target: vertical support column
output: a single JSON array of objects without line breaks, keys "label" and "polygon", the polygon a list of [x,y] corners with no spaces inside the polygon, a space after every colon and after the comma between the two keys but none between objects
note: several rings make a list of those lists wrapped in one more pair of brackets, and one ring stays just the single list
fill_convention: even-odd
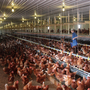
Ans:
[{"label": "vertical support column", "polygon": [[[33,32],[33,22],[32,20],[32,25],[31,29]],[[32,32],[31,31],[31,33],[32,33]]]},{"label": "vertical support column", "polygon": [[[81,21],[83,22],[83,12],[81,15]],[[82,30],[83,28],[83,24],[82,25]]]},{"label": "vertical support column", "polygon": [[73,22],[72,20],[73,24],[73,30],[74,28],[75,16],[73,14]]},{"label": "vertical support column", "polygon": [[36,33],[38,32],[39,26],[37,26],[34,30],[35,34]]},{"label": "vertical support column", "polygon": [[45,23],[46,20],[44,18],[44,25],[46,25],[46,21]]},{"label": "vertical support column", "polygon": [[68,11],[68,33],[69,35],[70,23],[70,15]]},{"label": "vertical support column", "polygon": [[83,12],[81,15],[81,20],[83,23]]},{"label": "vertical support column", "polygon": [[36,26],[36,20],[34,20],[34,27],[33,31],[35,34]]},{"label": "vertical support column", "polygon": [[77,20],[79,23],[80,17],[79,10],[77,8]]},{"label": "vertical support column", "polygon": [[[66,30],[67,32],[68,28],[67,24],[66,25]],[[66,23],[67,23],[67,16],[66,17]]]},{"label": "vertical support column", "polygon": [[49,26],[48,24],[49,28],[49,34],[50,32],[50,16],[49,19],[49,24],[48,22]]},{"label": "vertical support column", "polygon": [[90,20],[90,6],[89,8],[89,22]]},{"label": "vertical support column", "polygon": [[79,10],[77,8],[77,35],[79,35],[79,31],[78,27],[80,18]]},{"label": "vertical support column", "polygon": [[62,35],[62,17],[60,20],[60,32]]},{"label": "vertical support column", "polygon": [[46,24],[44,27],[44,33],[46,33],[47,27],[46,29]]},{"label": "vertical support column", "polygon": [[44,33],[46,33],[46,21],[45,23],[46,19],[44,19]]},{"label": "vertical support column", "polygon": [[41,30],[40,30],[42,34],[42,27],[43,23],[42,18],[41,16]]},{"label": "vertical support column", "polygon": [[32,20],[32,24],[33,26],[33,22]]},{"label": "vertical support column", "polygon": [[48,23],[50,26],[50,16],[49,19],[49,23]]},{"label": "vertical support column", "polygon": [[70,21],[70,15],[68,11],[68,24]]},{"label": "vertical support column", "polygon": [[67,22],[67,15],[66,17],[66,24]]},{"label": "vertical support column", "polygon": [[89,36],[90,34],[90,6],[89,8]]},{"label": "vertical support column", "polygon": [[75,16],[73,14],[73,24],[75,22],[74,18]]},{"label": "vertical support column", "polygon": [[58,32],[56,30],[56,16],[54,16],[54,33]]},{"label": "vertical support column", "polygon": [[52,24],[52,19],[50,19],[50,24]]}]

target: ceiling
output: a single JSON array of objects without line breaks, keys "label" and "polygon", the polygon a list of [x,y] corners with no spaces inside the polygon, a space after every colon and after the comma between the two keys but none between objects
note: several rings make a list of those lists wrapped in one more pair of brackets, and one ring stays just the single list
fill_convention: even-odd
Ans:
[{"label": "ceiling", "polygon": [[39,17],[40,19],[43,18],[41,19],[48,18],[50,16],[52,19],[54,15],[55,16],[59,15],[59,12],[62,16],[63,15],[67,16],[68,15],[68,11],[72,17],[72,15],[78,16],[77,15],[77,9],[79,10],[80,14],[83,13],[84,17],[84,18],[88,18],[89,14],[89,10],[90,6],[89,7],[90,3],[90,0],[64,0],[66,7],[65,5],[66,9],[65,12],[62,12],[62,8],[61,8],[63,0],[13,0],[13,1],[15,5],[14,4],[15,11],[13,14],[11,11],[11,7],[12,9],[11,4],[12,0],[0,0],[0,18],[4,18],[3,17],[4,12],[6,14],[6,18],[8,19],[4,20],[2,24],[0,24],[0,26],[11,22],[11,21],[15,23],[16,21],[16,23],[19,22],[19,23],[21,22],[21,18],[23,17],[29,21],[33,19],[34,19],[32,15],[34,15],[34,12],[35,10],[38,15],[44,15],[41,17]]}]

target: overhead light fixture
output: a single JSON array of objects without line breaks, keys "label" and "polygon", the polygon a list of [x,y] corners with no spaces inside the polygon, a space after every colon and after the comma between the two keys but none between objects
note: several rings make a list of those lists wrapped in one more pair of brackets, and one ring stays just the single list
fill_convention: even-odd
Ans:
[{"label": "overhead light fixture", "polygon": [[37,15],[36,12],[35,15]]},{"label": "overhead light fixture", "polygon": [[5,16],[6,16],[5,12],[4,15]]},{"label": "overhead light fixture", "polygon": [[64,1],[63,3],[63,7],[65,5]]},{"label": "overhead light fixture", "polygon": [[73,21],[76,21],[76,18],[74,16]]},{"label": "overhead light fixture", "polygon": [[4,21],[6,18],[6,14],[4,12]]},{"label": "overhead light fixture", "polygon": [[63,0],[62,7],[62,11],[65,11],[65,2]]},{"label": "overhead light fixture", "polygon": [[36,15],[35,18],[36,20]]},{"label": "overhead light fixture", "polygon": [[14,12],[14,8],[12,6],[12,12]]},{"label": "overhead light fixture", "polygon": [[36,28],[33,29],[36,30]]},{"label": "overhead light fixture", "polygon": [[22,22],[24,22],[24,18],[22,16]]},{"label": "overhead light fixture", "polygon": [[59,13],[59,19],[61,19],[61,15]]},{"label": "overhead light fixture", "polygon": [[48,31],[50,28],[51,27],[48,27]]},{"label": "overhead light fixture", "polygon": [[35,10],[34,17],[36,20],[37,16],[36,11]]},{"label": "overhead light fixture", "polygon": [[14,12],[14,5],[13,0],[11,4],[12,8],[12,12]]},{"label": "overhead light fixture", "polygon": [[5,15],[4,17],[4,21],[6,19]]},{"label": "overhead light fixture", "polygon": [[81,26],[79,24],[78,26],[79,30]]},{"label": "overhead light fixture", "polygon": [[63,5],[62,10],[63,11],[65,11],[65,7]]},{"label": "overhead light fixture", "polygon": [[11,5],[14,6],[14,3],[12,1]]}]

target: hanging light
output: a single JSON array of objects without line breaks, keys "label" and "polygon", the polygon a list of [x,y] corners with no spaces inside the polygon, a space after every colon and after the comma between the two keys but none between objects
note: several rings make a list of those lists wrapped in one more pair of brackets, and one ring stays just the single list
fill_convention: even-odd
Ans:
[{"label": "hanging light", "polygon": [[24,22],[24,18],[22,16],[22,22]]},{"label": "hanging light", "polygon": [[14,8],[12,6],[12,12],[14,12]]},{"label": "hanging light", "polygon": [[36,20],[37,16],[37,15],[36,10],[34,15],[36,16],[34,17]]},{"label": "hanging light", "polygon": [[62,11],[65,11],[65,4],[63,0],[62,7]]},{"label": "hanging light", "polygon": [[78,26],[79,30],[81,26],[79,24]]},{"label": "hanging light", "polygon": [[36,28],[33,29],[36,30]]},{"label": "hanging light", "polygon": [[14,12],[14,3],[12,2],[11,4],[12,8],[12,12]]},{"label": "hanging light", "polygon": [[48,31],[50,28],[51,27],[48,27]]},{"label": "hanging light", "polygon": [[4,17],[4,21],[6,19],[5,15]]},{"label": "hanging light", "polygon": [[63,6],[65,6],[65,3],[63,1]]},{"label": "hanging light", "polygon": [[11,5],[14,6],[14,3],[12,1]]},{"label": "hanging light", "polygon": [[5,16],[6,16],[5,12],[4,15]]},{"label": "hanging light", "polygon": [[36,20],[36,15],[35,18]]},{"label": "hanging light", "polygon": [[62,10],[63,11],[65,11],[65,7],[63,5]]},{"label": "hanging light", "polygon": [[36,13],[35,11],[35,15],[38,15]]},{"label": "hanging light", "polygon": [[76,18],[74,16],[73,21],[76,21]]},{"label": "hanging light", "polygon": [[4,21],[6,18],[6,14],[4,12]]},{"label": "hanging light", "polygon": [[59,19],[61,19],[61,15],[59,13]]},{"label": "hanging light", "polygon": [[4,21],[6,18],[7,17],[4,17]]}]

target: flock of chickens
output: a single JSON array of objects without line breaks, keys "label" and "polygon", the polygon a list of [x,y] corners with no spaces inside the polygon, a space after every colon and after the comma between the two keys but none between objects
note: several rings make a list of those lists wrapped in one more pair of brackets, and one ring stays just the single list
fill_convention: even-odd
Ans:
[{"label": "flock of chickens", "polygon": [[[65,42],[64,38],[60,39],[62,40],[58,40],[50,39],[52,40],[44,38],[42,37],[43,38],[36,37],[32,37],[24,35],[20,36],[21,35],[14,35],[22,38],[27,38],[25,39],[30,40],[44,45],[56,48],[64,51],[71,52],[71,50],[74,54],[75,50],[76,49],[71,48],[70,42]],[[78,55],[87,56],[85,57],[90,57],[90,47],[85,44],[86,45],[81,45],[79,44],[77,45],[78,49]]]},{"label": "flock of chickens", "polygon": [[[79,34],[84,35],[89,35],[89,28],[87,29],[83,28],[85,29],[79,29]],[[62,33],[67,34],[68,32],[68,30],[64,29],[63,28]],[[58,28],[57,33],[60,33],[60,30]],[[69,30],[69,33],[71,33],[71,30]],[[76,32],[77,34],[77,30],[73,30]],[[54,33],[54,30],[53,31]]]},{"label": "flock of chickens", "polygon": [[[64,54],[62,50],[62,52],[56,52],[58,51],[48,49],[39,45],[37,45],[30,43],[18,40],[17,38],[17,40],[13,38],[9,37],[8,37],[1,43],[0,44],[0,65],[4,67],[3,70],[6,73],[4,74],[8,74],[8,84],[5,84],[5,90],[19,90],[20,87],[18,85],[19,82],[18,81],[14,81],[16,75],[19,75],[22,81],[23,86],[24,84],[23,90],[47,90],[49,89],[49,85],[45,85],[45,83],[44,83],[47,76],[47,75],[51,77],[52,76],[56,77],[60,82],[59,82],[56,90],[72,90],[71,87],[74,89],[79,90],[89,90],[90,86],[90,76],[87,77],[87,80],[84,76],[82,80],[81,78],[76,79],[76,73],[78,72],[73,72],[73,74],[70,70],[70,65],[68,64],[74,65],[88,71],[89,72],[90,68],[89,70],[90,65],[88,61],[86,60],[84,60],[80,57],[72,57],[72,53],[71,51],[70,55]],[[42,85],[40,86],[33,86],[32,83],[31,74],[33,74],[33,72],[36,77],[36,81]],[[59,62],[53,63],[51,57],[55,58],[59,60],[62,60],[68,63],[66,67],[65,68],[63,62],[60,66]],[[60,83],[64,82],[65,84],[63,85]],[[38,54],[37,50],[41,51]],[[85,68],[89,67],[88,68],[88,69]],[[42,54],[43,53],[45,54]],[[48,55],[50,56],[47,56]],[[11,85],[8,85],[9,84]]]},{"label": "flock of chickens", "polygon": [[[18,81],[14,81],[16,75],[19,75],[22,80],[22,84],[24,85],[23,90],[48,90],[49,86],[44,84],[45,78],[46,78],[46,74],[44,74],[44,71],[38,67],[36,63],[33,60],[33,59],[32,55],[35,54],[36,54],[36,52],[30,49],[31,47],[28,49],[27,50],[26,45],[22,45],[25,44],[20,42],[21,41],[10,39],[12,38],[9,38],[4,41],[5,42],[0,43],[0,62],[1,66],[5,67],[3,68],[3,72],[4,70],[5,74],[8,74],[8,84],[5,84],[5,90],[19,90]],[[34,86],[32,85],[32,81],[30,81],[31,77],[31,75],[34,71],[34,76],[35,74],[37,79],[35,80],[40,83],[41,83],[41,86]]]},{"label": "flock of chickens", "polygon": [[[87,72],[90,72],[90,62],[86,59],[81,58],[83,57],[74,56],[72,55],[73,51],[70,49],[72,49],[69,44],[71,43],[67,43],[63,41],[65,40],[63,39],[59,42],[53,41],[55,40],[49,41],[48,39],[44,39],[38,38],[39,39],[32,37],[25,36],[27,37],[23,37],[27,39],[27,40],[31,40],[35,42],[40,42],[38,43],[53,47],[58,48],[62,50],[62,52],[61,52],[54,50],[53,50],[50,48],[42,47],[40,44],[39,47],[38,46],[37,51],[39,49],[41,53],[44,53],[58,60],[64,61],[65,62],[71,65],[81,69]],[[78,55],[81,55],[88,56],[89,58],[90,54],[90,47],[88,46],[77,45],[79,46],[77,47],[81,49],[78,49],[81,51],[78,51]],[[71,50],[70,54],[68,56],[68,52],[67,54],[63,53],[63,51],[70,51]]]}]

